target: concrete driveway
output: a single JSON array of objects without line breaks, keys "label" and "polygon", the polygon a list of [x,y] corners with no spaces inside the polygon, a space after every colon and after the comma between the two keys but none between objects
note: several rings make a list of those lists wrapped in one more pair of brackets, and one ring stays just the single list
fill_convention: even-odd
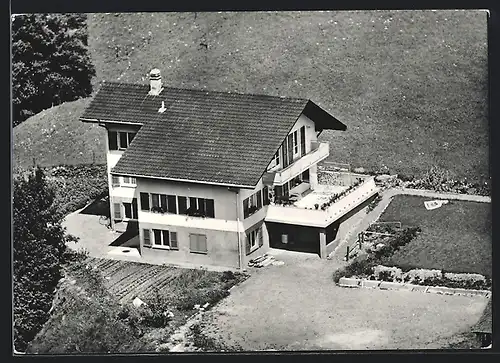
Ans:
[{"label": "concrete driveway", "polygon": [[486,299],[481,297],[451,296],[414,292],[340,288],[333,284],[332,273],[336,267],[336,261],[322,260],[316,256],[284,251],[273,250],[276,259],[284,261],[286,265],[251,270],[252,276],[231,291],[231,295],[205,314],[202,325],[204,333],[229,345],[247,350],[341,350],[388,349],[434,349],[441,348],[447,337],[466,331],[478,320],[486,303]]}]

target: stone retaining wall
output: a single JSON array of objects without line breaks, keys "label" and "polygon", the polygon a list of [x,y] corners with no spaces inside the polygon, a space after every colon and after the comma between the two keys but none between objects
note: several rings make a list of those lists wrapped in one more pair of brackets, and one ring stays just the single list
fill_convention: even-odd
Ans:
[{"label": "stone retaining wall", "polygon": [[434,293],[448,295],[457,295],[476,296],[491,297],[491,291],[487,290],[479,290],[443,287],[439,286],[427,286],[404,283],[391,282],[342,277],[339,281],[338,285],[342,287],[357,288],[363,287],[364,288],[377,288],[383,290],[392,290],[415,291],[429,293]]}]

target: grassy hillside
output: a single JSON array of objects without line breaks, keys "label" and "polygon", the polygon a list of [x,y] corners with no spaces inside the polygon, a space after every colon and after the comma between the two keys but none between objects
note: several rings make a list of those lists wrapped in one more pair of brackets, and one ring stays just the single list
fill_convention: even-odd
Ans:
[{"label": "grassy hillside", "polygon": [[95,163],[105,163],[105,134],[104,129],[96,125],[82,123],[77,119],[89,103],[89,98],[63,104],[43,111],[25,121],[13,129],[13,162],[15,166],[26,167],[33,165],[33,157],[40,166],[48,166],[64,164],[76,164],[91,163],[95,157]]},{"label": "grassy hillside", "polygon": [[488,176],[487,67],[487,42],[486,13],[470,11],[342,11],[336,12],[165,13],[93,14],[88,18],[90,50],[98,74],[93,83],[97,86],[103,80],[117,80],[129,82],[147,82],[147,72],[155,66],[161,69],[164,82],[170,86],[294,96],[310,98],[348,125],[347,132],[324,132],[320,138],[331,142],[331,160],[371,169],[386,165],[394,172],[420,174],[434,164],[479,181]]}]

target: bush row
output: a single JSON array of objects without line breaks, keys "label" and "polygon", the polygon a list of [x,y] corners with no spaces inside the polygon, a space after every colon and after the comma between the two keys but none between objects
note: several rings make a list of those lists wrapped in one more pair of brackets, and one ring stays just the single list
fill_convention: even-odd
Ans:
[{"label": "bush row", "polygon": [[406,272],[399,268],[394,266],[390,267],[381,265],[373,266],[373,273],[368,277],[371,279],[392,282],[401,282],[419,285],[438,286],[443,286],[453,288],[474,289],[485,290],[491,288],[491,280],[480,274],[462,273],[447,273],[441,270],[413,269]]},{"label": "bush row", "polygon": [[355,259],[352,263],[341,269],[335,271],[333,278],[337,284],[341,277],[350,277],[354,276],[363,277],[367,277],[371,275],[375,266],[381,264],[393,254],[397,250],[408,243],[420,233],[421,229],[418,227],[408,227],[398,231],[392,230],[390,231],[396,235],[385,239],[386,243],[376,249],[368,247],[366,255],[361,255]]}]

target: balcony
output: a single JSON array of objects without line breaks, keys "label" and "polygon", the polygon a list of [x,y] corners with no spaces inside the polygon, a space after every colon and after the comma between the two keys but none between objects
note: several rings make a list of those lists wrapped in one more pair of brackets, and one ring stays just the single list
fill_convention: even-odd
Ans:
[{"label": "balcony", "polygon": [[319,184],[315,190],[306,192],[291,204],[277,204],[273,202],[269,206],[265,221],[272,222],[325,228],[364,202],[377,193],[379,189],[375,184],[374,177],[370,176],[347,173],[335,173],[339,175],[333,185]]},{"label": "balcony", "polygon": [[325,142],[313,142],[311,144],[311,151],[295,160],[285,168],[278,170],[266,172],[263,177],[263,181],[265,184],[270,186],[275,185],[282,185],[292,178],[308,169],[313,165],[314,165],[328,157],[329,153],[329,143]]}]

